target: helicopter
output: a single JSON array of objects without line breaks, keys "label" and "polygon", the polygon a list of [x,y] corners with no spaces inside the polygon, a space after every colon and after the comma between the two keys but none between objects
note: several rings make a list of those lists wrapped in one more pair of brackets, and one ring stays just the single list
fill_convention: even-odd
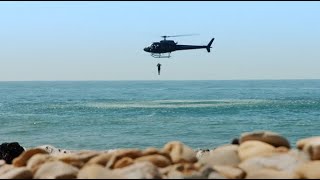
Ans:
[{"label": "helicopter", "polygon": [[[208,52],[209,54],[211,46],[211,45],[214,40],[214,38],[212,38],[208,45],[178,45],[178,43],[172,40],[167,40],[166,38],[171,37],[190,36],[192,35],[180,35],[168,36],[164,35],[166,36],[160,36],[164,39],[159,42],[153,42],[149,47],[145,47],[143,51],[151,53],[151,56],[155,58],[170,58],[171,56],[170,57],[171,52],[179,50],[185,50],[200,49],[205,48]],[[161,55],[164,54],[167,53],[167,55]]]}]

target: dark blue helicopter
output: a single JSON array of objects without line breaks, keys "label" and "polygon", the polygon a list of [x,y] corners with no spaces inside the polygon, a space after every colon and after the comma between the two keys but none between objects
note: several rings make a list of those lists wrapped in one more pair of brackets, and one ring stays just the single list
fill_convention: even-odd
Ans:
[{"label": "dark blue helicopter", "polygon": [[[151,53],[151,56],[155,58],[170,58],[171,56],[170,57],[171,52],[179,50],[184,50],[201,49],[205,48],[209,53],[210,51],[211,45],[214,40],[214,38],[212,38],[210,42],[206,46],[192,45],[178,45],[178,43],[173,41],[174,40],[166,40],[167,37],[172,37],[187,36],[191,36],[189,35],[176,35],[174,36],[160,36],[164,38],[165,39],[158,42],[153,42],[151,46],[144,48],[144,51]],[[161,55],[165,53],[168,53],[168,55]]]}]

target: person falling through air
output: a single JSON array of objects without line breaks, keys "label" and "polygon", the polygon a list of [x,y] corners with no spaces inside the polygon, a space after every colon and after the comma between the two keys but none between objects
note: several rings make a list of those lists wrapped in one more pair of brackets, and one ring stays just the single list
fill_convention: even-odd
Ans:
[{"label": "person falling through air", "polygon": [[158,70],[158,75],[160,75],[161,65],[160,63],[157,64]]}]

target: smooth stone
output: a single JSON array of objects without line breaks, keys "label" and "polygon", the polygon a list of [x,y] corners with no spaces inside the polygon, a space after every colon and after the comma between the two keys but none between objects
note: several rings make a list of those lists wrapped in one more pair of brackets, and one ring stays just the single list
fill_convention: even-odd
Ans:
[{"label": "smooth stone", "polygon": [[52,161],[56,160],[56,159],[48,154],[36,154],[30,158],[27,163],[26,167],[30,169],[32,173],[35,173],[41,165],[45,163],[45,162]]},{"label": "smooth stone", "polygon": [[198,160],[199,162],[200,160],[201,159],[205,159],[209,157],[210,151],[211,150],[198,150],[196,153],[196,157]]},{"label": "smooth stone", "polygon": [[314,136],[316,137],[311,137],[298,140],[296,143],[296,147],[301,150],[303,149],[305,145],[310,143],[311,142],[319,142],[320,140],[320,136]]},{"label": "smooth stone", "polygon": [[293,173],[289,173],[284,171],[280,171],[272,169],[260,169],[256,171],[251,171],[246,175],[245,179],[298,179],[300,178],[297,174]]},{"label": "smooth stone", "polygon": [[310,140],[306,143],[305,144],[303,147],[303,151],[309,154],[309,155],[312,161],[313,160],[320,160],[320,139],[312,139]]},{"label": "smooth stone", "polygon": [[128,157],[124,157],[122,158],[115,163],[113,168],[115,169],[118,168],[122,168],[130,165],[134,163],[134,160],[132,158]]},{"label": "smooth stone", "polygon": [[26,166],[27,162],[30,158],[36,154],[47,154],[49,153],[45,151],[45,150],[37,148],[32,148],[34,149],[29,149],[25,151],[18,157],[13,160],[13,164],[15,167],[19,167]]},{"label": "smooth stone", "polygon": [[0,167],[6,164],[6,161],[1,159],[0,160]]},{"label": "smooth stone", "polygon": [[106,166],[109,160],[112,158],[113,154],[111,153],[103,153],[90,159],[86,164],[86,165],[97,164],[104,166]]},{"label": "smooth stone", "polygon": [[245,177],[246,173],[242,170],[241,169],[230,166],[220,165],[215,165],[217,166],[213,166],[213,169],[217,171],[220,174],[229,179],[241,179]]},{"label": "smooth stone", "polygon": [[218,147],[215,149],[209,152],[209,155],[201,158],[198,160],[203,164],[209,164],[210,166],[219,165],[225,165],[232,166],[236,167],[240,162],[240,159],[238,155],[238,145],[233,145],[227,144],[229,145],[225,145]]},{"label": "smooth stone", "polygon": [[113,169],[117,161],[125,157],[131,158],[134,159],[142,156],[142,151],[138,149],[122,149],[124,150],[119,150],[113,153],[111,158],[108,161],[106,165],[107,168],[112,169]]},{"label": "smooth stone", "polygon": [[257,156],[261,156],[274,153],[276,148],[273,146],[269,144],[260,141],[252,140],[248,140],[250,141],[246,141],[240,144],[238,151],[239,157],[241,161]]},{"label": "smooth stone", "polygon": [[32,173],[28,168],[24,167],[16,167],[18,168],[14,168],[10,170],[4,174],[0,175],[0,179],[31,179],[33,178],[33,174]]},{"label": "smooth stone", "polygon": [[50,154],[53,155],[64,154],[68,154],[76,152],[76,151],[69,150],[57,148],[51,145],[41,145],[43,146],[39,146],[35,148],[39,148],[44,150]]},{"label": "smooth stone", "polygon": [[284,137],[277,133],[269,131],[257,131],[253,132],[249,132],[241,134],[240,139],[240,144],[247,141],[254,140],[264,142],[274,146],[275,147],[283,146],[289,148],[290,148],[290,144],[288,140]]},{"label": "smooth stone", "polygon": [[178,141],[172,141],[168,143],[163,147],[162,151],[169,154],[173,163],[193,162],[195,162],[197,161],[196,154],[191,148]]},{"label": "smooth stone", "polygon": [[300,175],[302,179],[320,179],[320,161],[318,160],[314,161],[311,161],[307,163],[300,165],[300,167],[298,167],[296,172]]},{"label": "smooth stone", "polygon": [[298,166],[308,161],[288,153],[280,153],[278,154],[274,154],[263,156],[254,157],[249,159],[245,160],[239,164],[239,168],[240,168],[246,172],[249,173],[257,171],[261,169],[272,169],[280,171],[285,171],[289,173],[293,173]]},{"label": "smooth stone", "polygon": [[84,167],[79,171],[77,175],[77,179],[124,179],[124,177],[119,175],[108,169],[107,169],[100,165],[96,164],[91,164]]},{"label": "smooth stone", "polygon": [[113,172],[115,172],[115,173],[125,177],[125,179],[160,179],[161,177],[161,175],[157,167],[155,166],[150,162],[146,162],[148,161],[144,162],[137,162],[129,166],[122,168],[114,169]]},{"label": "smooth stone", "polygon": [[36,172],[34,175],[34,178],[39,179],[72,179],[77,177],[77,174],[79,170],[76,167],[72,166],[60,161],[54,161],[52,162],[47,162],[40,166],[40,167]]},{"label": "smooth stone", "polygon": [[60,154],[55,156],[57,159],[61,161],[76,167],[80,169],[81,168],[92,158],[98,155],[99,153],[100,152],[91,151],[87,151],[85,152],[81,152],[69,154]]},{"label": "smooth stone", "polygon": [[171,166],[168,173],[167,174],[167,178],[172,179],[205,179],[208,177],[209,173],[213,171],[213,168],[211,171],[207,172],[206,171],[211,169],[200,170],[200,167],[194,164],[190,163],[178,163],[180,164],[175,164]]},{"label": "smooth stone", "polygon": [[148,155],[137,158],[133,161],[137,162],[148,161],[154,164],[155,166],[160,167],[165,167],[171,165],[171,161],[166,157],[158,154],[154,154],[152,155]]},{"label": "smooth stone", "polygon": [[4,164],[6,165],[2,165],[0,168],[0,175],[2,175],[15,168],[14,167],[14,166],[10,164]]}]

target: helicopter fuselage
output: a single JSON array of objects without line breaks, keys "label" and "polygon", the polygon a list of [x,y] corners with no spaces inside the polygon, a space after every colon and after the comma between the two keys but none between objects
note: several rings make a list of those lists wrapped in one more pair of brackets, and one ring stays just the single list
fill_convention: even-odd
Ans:
[{"label": "helicopter fuselage", "polygon": [[[152,43],[149,47],[144,48],[144,51],[151,53],[152,55],[155,54],[159,54],[159,58],[160,57],[162,53],[170,53],[174,51],[183,50],[201,49],[205,48],[209,52],[210,52],[211,44],[214,39],[215,38],[213,38],[208,45],[204,46],[192,45],[178,45],[177,43],[172,40],[161,40],[160,42],[156,42]],[[168,57],[170,57],[169,55]]]}]

